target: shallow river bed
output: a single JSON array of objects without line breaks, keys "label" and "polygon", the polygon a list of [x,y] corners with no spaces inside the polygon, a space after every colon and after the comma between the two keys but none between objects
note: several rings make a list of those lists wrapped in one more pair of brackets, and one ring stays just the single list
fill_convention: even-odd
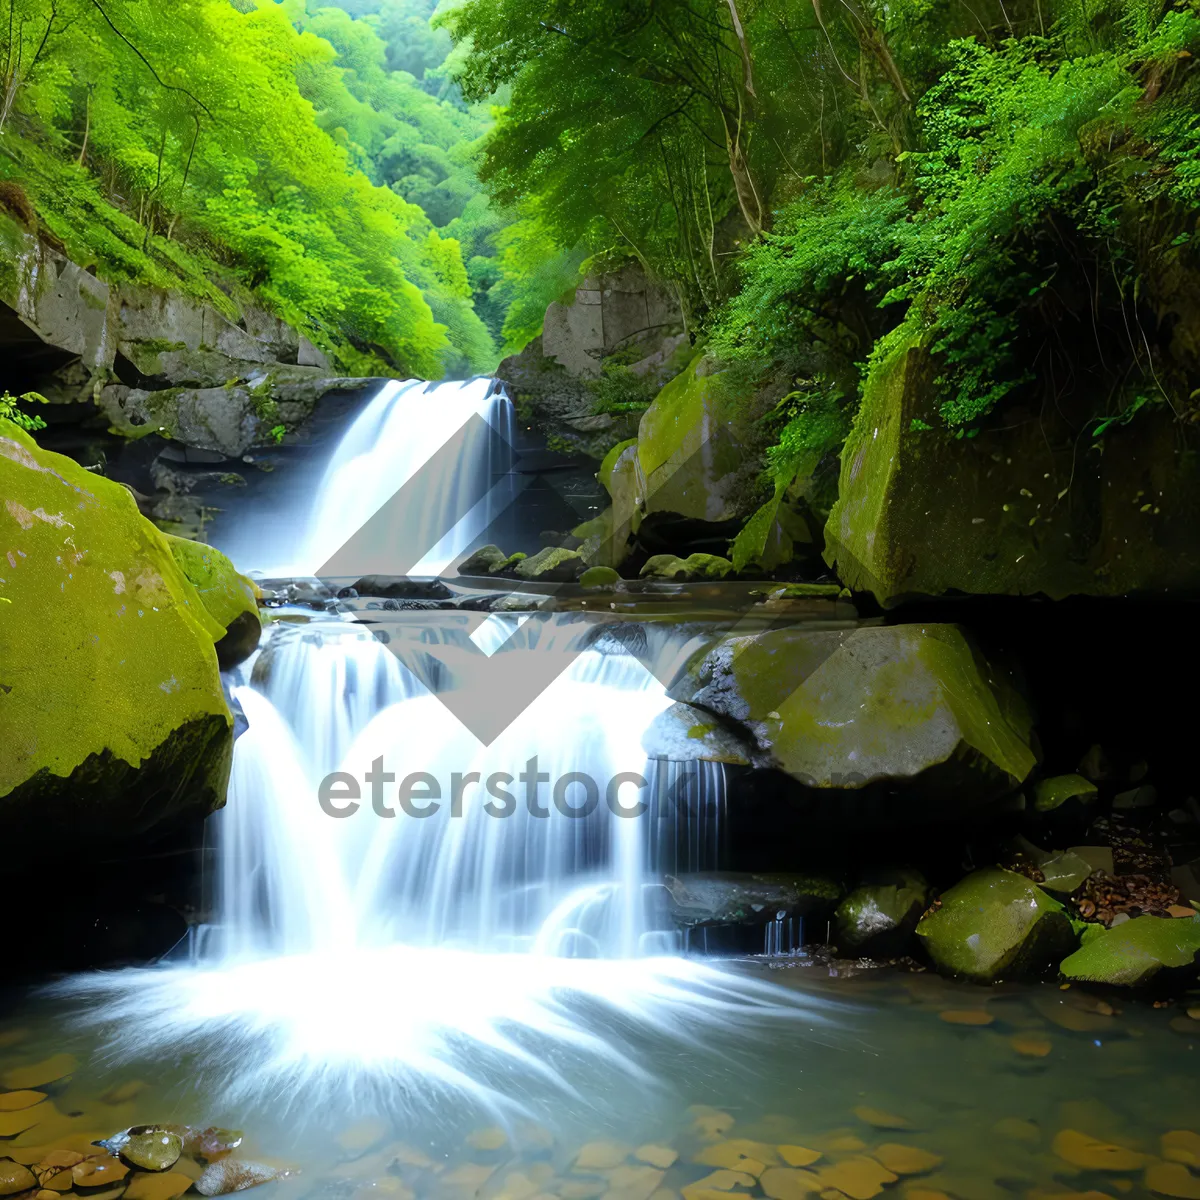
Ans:
[{"label": "shallow river bed", "polygon": [[[387,1070],[344,1070],[314,1061],[258,1090],[239,1086],[237,1061],[219,1060],[194,1041],[176,1054],[156,1043],[155,1057],[122,1061],[104,1029],[79,1027],[79,997],[8,996],[0,1026],[0,1084],[43,1092],[35,1111],[0,1093],[0,1155],[31,1163],[56,1146],[75,1149],[134,1124],[163,1123],[244,1129],[236,1156],[290,1169],[288,1176],[264,1186],[278,1197],[348,1200],[432,1198],[450,1200],[600,1200],[719,1200],[719,1196],[868,1200],[886,1192],[914,1200],[997,1200],[1074,1194],[1200,1196],[1200,1019],[1142,1001],[1108,1001],[1054,985],[977,989],[927,975],[877,971],[840,979],[784,961],[738,965],[737,976],[780,986],[788,1001],[759,1015],[704,1012],[692,1027],[676,1005],[666,1029],[599,1005],[573,1009],[573,1028],[591,1044],[526,1044],[533,1061],[491,1074],[492,1094],[407,1071],[390,1085]],[[348,977],[340,1010],[351,1023],[362,997]],[[489,966],[482,955],[474,987],[486,1005]],[[266,1025],[246,1035],[269,1040],[276,1033]],[[397,979],[395,988],[420,987],[420,981]],[[603,1049],[620,1046],[623,1066]]]}]

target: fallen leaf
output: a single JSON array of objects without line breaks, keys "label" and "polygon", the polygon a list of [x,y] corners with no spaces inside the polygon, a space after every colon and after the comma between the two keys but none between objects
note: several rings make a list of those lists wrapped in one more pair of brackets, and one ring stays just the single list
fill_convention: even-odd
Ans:
[{"label": "fallen leaf", "polygon": [[624,1163],[629,1154],[629,1147],[614,1142],[604,1141],[597,1141],[584,1145],[580,1150],[573,1165],[573,1171],[586,1172],[612,1169]]},{"label": "fallen leaf", "polygon": [[0,1093],[0,1112],[8,1112],[26,1109],[46,1099],[45,1093],[32,1090],[21,1090],[5,1093]]},{"label": "fallen leaf", "polygon": [[102,1155],[87,1158],[71,1168],[73,1179],[76,1185],[86,1187],[97,1187],[114,1184],[126,1178],[130,1169],[115,1157],[108,1155]]},{"label": "fallen leaf", "polygon": [[738,1188],[753,1188],[756,1182],[754,1177],[742,1172],[724,1169],[712,1172],[704,1178],[682,1188],[681,1192],[685,1200],[693,1200],[696,1192],[715,1193],[726,1193]]},{"label": "fallen leaf", "polygon": [[1041,1132],[1036,1122],[1015,1118],[1004,1118],[992,1125],[992,1131],[1000,1136],[1031,1144],[1037,1144],[1041,1138]]},{"label": "fallen leaf", "polygon": [[0,1111],[0,1137],[13,1137],[35,1127],[47,1117],[52,1115],[57,1111],[51,1101],[43,1101],[31,1106],[9,1111]]}]

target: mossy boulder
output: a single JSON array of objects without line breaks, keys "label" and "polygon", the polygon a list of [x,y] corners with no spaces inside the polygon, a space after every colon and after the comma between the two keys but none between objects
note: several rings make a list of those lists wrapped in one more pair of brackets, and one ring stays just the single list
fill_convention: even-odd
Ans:
[{"label": "mossy boulder", "polygon": [[733,571],[733,564],[727,559],[712,554],[694,553],[685,559],[671,554],[656,555],[647,560],[640,572],[642,578],[679,581],[723,579]]},{"label": "mossy boulder", "polygon": [[586,588],[610,588],[620,583],[622,578],[616,570],[606,566],[594,566],[587,569],[580,577],[579,581],[580,585]]},{"label": "mossy boulder", "polygon": [[854,889],[840,903],[835,914],[836,941],[841,953],[865,956],[886,957],[903,953],[927,905],[929,886],[919,871],[899,870],[881,876]]},{"label": "mossy boulder", "polygon": [[123,842],[209,812],[223,804],[232,750],[232,720],[222,692],[215,645],[225,634],[179,566],[166,537],[140,514],[129,490],[86,471],[71,459],[42,450],[25,432],[0,419],[0,715],[0,836],[17,867],[26,853]]},{"label": "mossy boulder", "polygon": [[177,564],[196,590],[207,612],[226,631],[216,644],[218,660],[223,670],[245,660],[258,646],[262,630],[258,607],[261,590],[253,581],[238,572],[229,559],[220,551],[203,543],[164,534]]},{"label": "mossy boulder", "polygon": [[744,419],[724,375],[710,372],[711,362],[698,355],[687,368],[664,387],[640,420],[637,442],[637,463],[642,509],[646,514],[668,513],[708,523],[721,523],[749,515],[754,510],[757,497],[752,485],[759,467],[747,450],[748,436],[741,428]]},{"label": "mossy boulder", "polygon": [[1075,931],[1063,906],[1024,876],[997,867],[974,872],[941,896],[940,907],[922,918],[915,929],[928,955],[942,973],[983,983],[1037,975],[1059,961],[1076,943]]},{"label": "mossy boulder", "polygon": [[618,567],[629,554],[631,540],[640,527],[643,516],[644,484],[639,473],[637,458],[637,439],[631,439],[617,444],[606,454],[596,477],[612,499],[611,507],[601,516],[572,531],[584,541],[580,551],[591,565]]},{"label": "mossy boulder", "polygon": [[1190,918],[1163,918],[1143,915],[1102,931],[1085,938],[1083,946],[1061,962],[1060,971],[1066,980],[1124,986],[1137,986],[1147,982],[1164,968],[1178,969],[1192,967],[1200,950],[1200,914]]},{"label": "mossy boulder", "polygon": [[485,576],[502,570],[508,563],[508,557],[503,550],[493,544],[488,544],[474,551],[458,563],[457,570],[459,575],[470,576]]},{"label": "mossy boulder", "polygon": [[[872,819],[883,824],[961,814],[1010,792],[1027,778],[1037,761],[1031,746],[1031,715],[1011,679],[997,665],[989,663],[958,627],[946,623],[841,629],[784,628],[729,636],[698,652],[670,690],[671,697],[742,730],[756,765],[784,771],[807,789],[841,794],[814,810],[814,817],[837,817],[851,793],[872,788],[877,804]],[[704,738],[694,740],[695,758],[706,758]]]},{"label": "mossy boulder", "polygon": [[1172,412],[1164,405],[1150,405],[1127,424],[1111,426],[1101,438],[1089,439],[1079,431],[1097,426],[1107,400],[1082,388],[1064,412],[1053,405],[1032,412],[1009,408],[984,422],[973,437],[953,436],[937,414],[936,363],[919,336],[901,336],[890,353],[871,368],[853,429],[842,450],[839,495],[825,527],[825,557],[849,588],[872,592],[886,606],[908,597],[947,593],[1067,596],[1200,591],[1200,544],[1193,533],[1200,522],[1200,461],[1180,437]]},{"label": "mossy boulder", "polygon": [[528,581],[549,582],[572,582],[578,579],[587,567],[586,562],[578,552],[558,547],[547,547],[534,555],[522,559],[515,564],[515,573],[517,578]]}]

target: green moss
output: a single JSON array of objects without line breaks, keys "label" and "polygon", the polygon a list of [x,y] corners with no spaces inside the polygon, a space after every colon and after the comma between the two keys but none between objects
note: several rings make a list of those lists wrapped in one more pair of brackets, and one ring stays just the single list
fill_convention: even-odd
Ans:
[{"label": "green moss", "polygon": [[686,370],[668,382],[641,418],[637,442],[637,463],[641,479],[645,480],[643,501],[646,512],[670,512],[709,522],[722,522],[743,515],[744,499],[743,469],[748,465],[738,434],[739,414],[720,375],[703,373],[704,356],[697,356]]},{"label": "green moss", "polygon": [[240,574],[225,555],[213,547],[192,540],[171,535],[164,535],[176,562],[196,590],[207,612],[225,631],[238,617],[249,615],[258,620],[258,599],[262,592],[251,580]]},{"label": "green moss", "polygon": [[1036,974],[1058,960],[1076,941],[1064,907],[1023,876],[996,867],[974,872],[942,896],[940,908],[922,918],[916,930],[935,965],[945,973],[984,983]]},{"label": "green moss", "polygon": [[929,888],[923,877],[915,871],[901,871],[893,878],[860,886],[844,898],[835,913],[837,944],[842,953],[889,955],[902,953],[926,906]]},{"label": "green moss", "polygon": [[621,577],[617,571],[609,567],[603,566],[593,566],[584,572],[579,581],[581,586],[589,588],[610,588],[621,582]]},{"label": "green moss", "polygon": [[640,573],[643,578],[671,580],[712,580],[724,578],[733,571],[733,564],[728,560],[711,554],[695,553],[684,559],[668,554],[652,556],[644,565]]},{"label": "green moss", "polygon": [[558,547],[547,547],[528,558],[523,557],[516,565],[515,572],[518,578],[527,580],[550,581],[572,581],[578,579],[586,568],[584,561],[577,552]]},{"label": "green moss", "polygon": [[0,421],[0,516],[8,557],[0,568],[0,642],[0,722],[6,733],[0,744],[0,797],[41,773],[64,781],[92,756],[103,755],[137,768],[184,726],[216,716],[229,728],[232,722],[222,693],[214,644],[224,633],[176,562],[166,537],[139,513],[131,493],[123,486],[89,473],[71,459],[41,450],[31,438],[9,422]]},{"label": "green moss", "polygon": [[1085,944],[1061,963],[1060,971],[1064,978],[1074,981],[1124,986],[1136,986],[1147,982],[1163,968],[1182,968],[1191,966],[1200,952],[1200,915],[1190,918],[1164,918],[1141,916],[1106,930],[1099,926],[1092,927],[1097,931],[1085,939]]}]

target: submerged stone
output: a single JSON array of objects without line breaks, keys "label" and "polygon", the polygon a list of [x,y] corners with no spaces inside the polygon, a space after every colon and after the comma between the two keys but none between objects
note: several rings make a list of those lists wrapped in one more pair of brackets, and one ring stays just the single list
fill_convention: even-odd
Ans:
[{"label": "submerged stone", "polygon": [[986,983],[1036,974],[1055,963],[1076,944],[1072,926],[1063,906],[1022,875],[998,868],[990,868],[975,872],[942,895],[940,907],[922,918],[916,931],[934,964],[944,973]]},{"label": "submerged stone", "polygon": [[1065,979],[1121,986],[1136,986],[1147,982],[1163,968],[1184,968],[1193,965],[1200,950],[1200,915],[1189,918],[1157,917],[1143,915],[1098,932],[1085,940],[1084,945],[1061,962],[1060,971]]}]

